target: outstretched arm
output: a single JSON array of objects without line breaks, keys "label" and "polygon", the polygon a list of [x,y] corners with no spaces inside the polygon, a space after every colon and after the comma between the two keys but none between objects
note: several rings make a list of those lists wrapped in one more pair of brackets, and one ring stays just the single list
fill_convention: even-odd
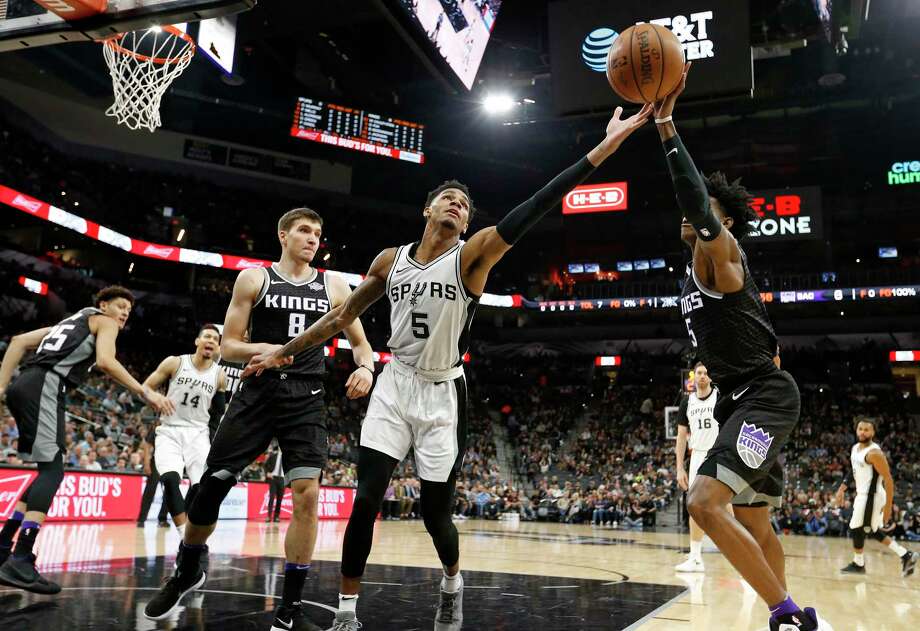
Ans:
[{"label": "outstretched arm", "polygon": [[647,103],[637,114],[621,120],[622,108],[617,107],[607,126],[605,138],[583,158],[562,172],[530,198],[512,210],[495,226],[483,229],[472,236],[461,252],[461,269],[462,279],[466,287],[475,294],[482,294],[490,270],[525,232],[531,228],[559,203],[566,194],[583,181],[605,160],[614,153],[628,136],[646,122],[652,110]]},{"label": "outstretched arm", "polygon": [[728,230],[723,228],[723,222],[713,211],[705,182],[677,133],[672,114],[677,98],[684,90],[691,63],[687,62],[679,86],[671,94],[655,104],[655,121],[662,143],[679,206],[685,221],[690,223],[697,235],[698,243],[705,256],[711,261],[714,272],[712,289],[724,292],[738,291],[743,285],[744,273],[740,261],[740,253],[736,240]]},{"label": "outstretched arm", "polygon": [[180,364],[180,358],[177,356],[169,356],[164,359],[153,373],[144,381],[143,386],[155,391],[159,389],[162,384],[168,382],[175,374]]},{"label": "outstretched arm", "polygon": [[366,277],[342,304],[332,309],[319,320],[314,323],[305,331],[290,341],[279,350],[254,356],[242,374],[243,379],[253,374],[260,374],[263,370],[284,365],[296,354],[310,347],[319,345],[351,325],[363,312],[385,294],[386,280],[395,258],[396,248],[390,248],[380,253],[373,262]]}]

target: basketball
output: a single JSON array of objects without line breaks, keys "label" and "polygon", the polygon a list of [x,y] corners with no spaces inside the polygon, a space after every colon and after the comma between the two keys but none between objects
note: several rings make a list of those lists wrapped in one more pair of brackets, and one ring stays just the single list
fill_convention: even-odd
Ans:
[{"label": "basketball", "polygon": [[673,32],[661,25],[642,23],[626,29],[614,42],[608,54],[606,69],[607,78],[614,91],[624,100],[634,103],[655,102],[673,91],[680,81],[684,64],[684,55],[681,44]]}]

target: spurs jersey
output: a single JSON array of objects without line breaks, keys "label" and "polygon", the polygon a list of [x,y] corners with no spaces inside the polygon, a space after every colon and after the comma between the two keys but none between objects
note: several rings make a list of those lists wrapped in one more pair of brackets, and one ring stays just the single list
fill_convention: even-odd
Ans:
[{"label": "spurs jersey", "polygon": [[209,412],[212,398],[218,387],[221,367],[217,362],[212,362],[211,366],[204,371],[200,371],[194,366],[191,355],[181,355],[179,367],[169,383],[167,396],[175,406],[175,414],[161,416],[161,427],[199,427],[208,425],[210,418]]},{"label": "spurs jersey", "polygon": [[704,452],[709,450],[715,442],[719,432],[719,425],[714,416],[714,408],[718,399],[718,389],[713,387],[708,395],[704,398],[700,398],[696,392],[691,393],[681,404],[679,413],[678,424],[688,426],[689,434],[688,445],[692,451],[696,452],[700,451]]},{"label": "spurs jersey", "polygon": [[[285,344],[302,333],[330,310],[330,300],[327,293],[324,273],[317,270],[311,279],[299,282],[294,282],[284,277],[278,270],[277,262],[269,268],[263,268],[264,277],[259,299],[251,312],[249,340],[260,343]],[[325,372],[323,345],[306,349],[295,356],[293,364],[282,368],[278,372],[303,377],[322,377]]]},{"label": "spurs jersey", "polygon": [[776,336],[759,291],[751,276],[745,253],[741,251],[741,260],[744,272],[744,283],[741,289],[733,293],[723,294],[706,288],[698,281],[692,262],[688,267],[680,300],[681,311],[693,346],[698,358],[706,367],[713,381],[718,383],[728,392],[757,375],[776,371],[773,361],[777,348]]},{"label": "spurs jersey", "polygon": [[72,386],[78,385],[84,381],[95,362],[95,335],[90,331],[89,320],[91,316],[103,314],[97,308],[84,308],[54,326],[42,340],[36,350],[35,355],[23,364],[23,368],[37,367],[43,370],[53,372],[62,378]]},{"label": "spurs jersey", "polygon": [[866,461],[866,457],[872,450],[880,450],[880,448],[876,443],[872,442],[863,449],[860,443],[855,444],[851,451],[851,461],[853,476],[855,482],[857,495],[871,495],[870,490],[874,488],[874,494],[884,494],[885,492],[882,481],[874,467]]},{"label": "spurs jersey", "polygon": [[459,241],[456,245],[437,258],[424,265],[416,261],[413,256],[419,246],[419,242],[399,247],[387,280],[386,289],[391,308],[391,335],[388,345],[395,358],[400,362],[414,368],[420,374],[436,380],[454,378],[462,373],[463,358],[468,348],[470,327],[480,297],[469,294],[463,284],[460,273],[460,254],[464,241]]}]

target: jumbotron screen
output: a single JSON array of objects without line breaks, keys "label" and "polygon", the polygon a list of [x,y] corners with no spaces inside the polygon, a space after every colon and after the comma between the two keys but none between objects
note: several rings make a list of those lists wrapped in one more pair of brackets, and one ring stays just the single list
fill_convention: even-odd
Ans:
[{"label": "jumbotron screen", "polygon": [[381,115],[354,108],[318,101],[300,96],[295,110],[291,136],[307,140],[420,164],[424,163],[423,143],[424,125]]},{"label": "jumbotron screen", "polygon": [[399,9],[407,15],[417,31],[424,34],[438,57],[442,58],[467,89],[471,90],[503,0],[398,0]]}]

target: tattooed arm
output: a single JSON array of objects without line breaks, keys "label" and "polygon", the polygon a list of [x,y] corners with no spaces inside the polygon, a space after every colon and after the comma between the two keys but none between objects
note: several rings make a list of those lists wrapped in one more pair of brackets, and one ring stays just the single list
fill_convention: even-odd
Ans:
[{"label": "tattooed arm", "polygon": [[382,252],[376,257],[369,270],[366,277],[342,304],[332,309],[324,316],[313,324],[304,332],[290,341],[278,351],[254,356],[242,374],[244,378],[254,374],[259,374],[266,369],[278,367],[290,363],[292,357],[305,349],[319,345],[351,325],[363,312],[384,295],[386,286],[386,280],[394,261],[396,249],[390,248]]}]

